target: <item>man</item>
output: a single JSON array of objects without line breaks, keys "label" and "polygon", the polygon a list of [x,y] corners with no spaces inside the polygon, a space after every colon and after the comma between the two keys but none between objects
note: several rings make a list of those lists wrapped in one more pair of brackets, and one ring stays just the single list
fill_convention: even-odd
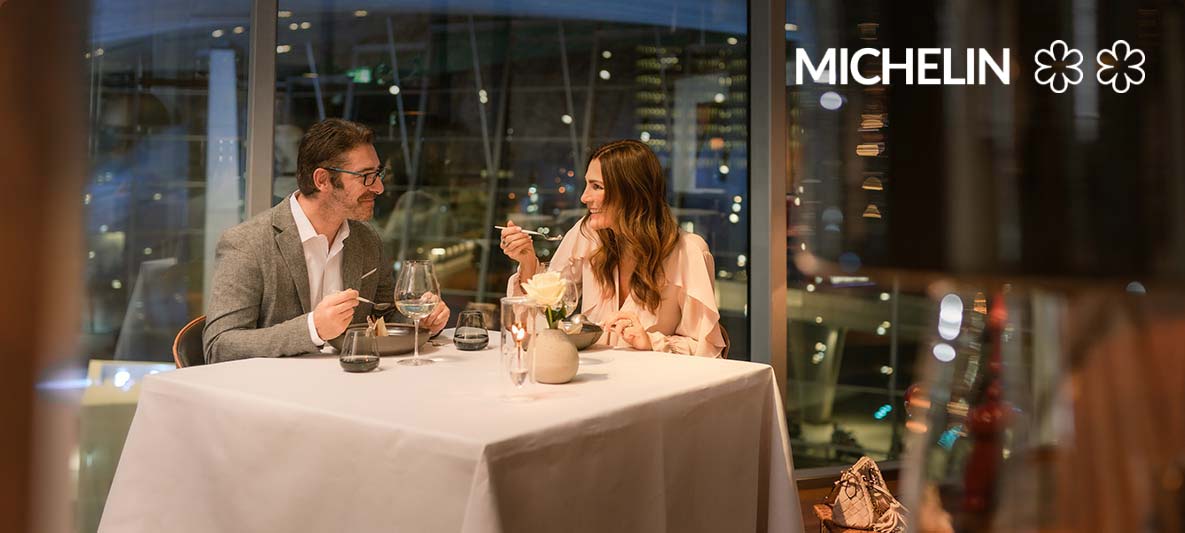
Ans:
[{"label": "man", "polygon": [[[377,304],[393,302],[394,280],[391,263],[383,259],[381,238],[366,221],[373,216],[374,199],[383,192],[383,172],[373,143],[373,132],[361,124],[333,118],[313,125],[301,139],[297,157],[298,191],[268,211],[226,231],[219,241],[203,340],[207,364],[251,357],[275,357],[320,352],[328,340],[340,336],[351,323],[364,322],[368,315],[378,315],[370,304],[358,301],[359,295]],[[442,302],[421,324],[436,333],[444,327],[451,313]]]}]

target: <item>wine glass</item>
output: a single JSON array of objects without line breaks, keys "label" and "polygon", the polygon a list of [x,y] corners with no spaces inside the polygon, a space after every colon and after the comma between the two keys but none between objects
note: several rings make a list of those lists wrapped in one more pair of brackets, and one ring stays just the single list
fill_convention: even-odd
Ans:
[{"label": "wine glass", "polygon": [[430,364],[432,360],[420,357],[418,339],[419,323],[420,319],[429,316],[440,302],[440,292],[439,283],[434,273],[433,263],[425,260],[408,260],[403,263],[396,284],[394,297],[397,309],[404,315],[412,319],[414,323],[413,341],[414,345],[413,358],[399,361],[399,364],[415,366]]}]

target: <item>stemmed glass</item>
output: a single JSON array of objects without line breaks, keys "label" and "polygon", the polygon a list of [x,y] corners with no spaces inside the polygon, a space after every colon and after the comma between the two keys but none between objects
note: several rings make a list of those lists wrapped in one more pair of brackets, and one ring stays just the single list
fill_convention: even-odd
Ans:
[{"label": "stemmed glass", "polygon": [[429,364],[434,361],[420,357],[418,339],[419,323],[420,319],[429,316],[440,302],[440,292],[439,283],[434,273],[433,263],[425,260],[409,260],[403,262],[396,284],[394,297],[397,310],[414,321],[414,350],[412,359],[399,360],[398,364],[417,366]]}]

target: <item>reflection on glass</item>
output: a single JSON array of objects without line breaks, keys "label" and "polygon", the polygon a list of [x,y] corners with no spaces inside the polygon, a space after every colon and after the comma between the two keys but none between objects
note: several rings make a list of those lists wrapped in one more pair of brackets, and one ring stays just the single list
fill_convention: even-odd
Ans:
[{"label": "reflection on glass", "polygon": [[169,362],[173,337],[190,319],[201,314],[204,279],[211,273],[214,245],[222,230],[239,222],[242,179],[240,155],[243,137],[247,44],[246,26],[250,10],[249,1],[230,2],[215,8],[199,4],[138,6],[140,16],[129,19],[124,4],[97,0],[93,6],[91,48],[84,53],[90,88],[90,150],[92,174],[81,203],[86,213],[86,253],[87,304],[83,310],[83,351],[96,357]]},{"label": "reflection on glass", "polygon": [[[79,203],[84,212],[86,305],[82,309],[81,360],[122,360],[119,365],[104,365],[102,381],[92,376],[81,414],[77,524],[80,532],[96,530],[131,416],[144,365],[125,361],[161,361],[171,368],[174,337],[185,324],[203,312],[203,293],[212,270],[215,243],[223,230],[241,221],[242,162],[250,1],[186,4],[139,2],[132,11],[127,2],[96,0],[90,4],[91,21],[88,50],[78,51],[88,84],[90,177]],[[103,386],[132,393],[101,398]]]},{"label": "reflection on glass", "polygon": [[932,305],[926,298],[890,288],[886,291],[868,276],[836,276],[804,278],[791,284],[788,296],[789,375],[787,413],[797,469],[838,464],[852,465],[863,454],[879,461],[897,459],[901,451],[902,413],[905,388],[911,381],[911,364],[901,364],[912,360]]}]

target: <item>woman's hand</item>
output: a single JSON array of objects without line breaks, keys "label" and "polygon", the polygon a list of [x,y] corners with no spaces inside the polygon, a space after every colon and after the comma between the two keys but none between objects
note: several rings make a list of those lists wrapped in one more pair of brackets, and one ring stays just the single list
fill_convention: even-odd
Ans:
[{"label": "woman's hand", "polygon": [[537,269],[539,264],[534,250],[532,237],[522,232],[522,229],[511,221],[507,221],[506,227],[501,231],[500,248],[506,256],[520,264],[520,278],[524,280],[530,279]]},{"label": "woman's hand", "polygon": [[652,346],[648,335],[637,315],[633,313],[619,311],[615,313],[602,323],[602,327],[621,336],[632,348],[639,350],[651,350]]}]

